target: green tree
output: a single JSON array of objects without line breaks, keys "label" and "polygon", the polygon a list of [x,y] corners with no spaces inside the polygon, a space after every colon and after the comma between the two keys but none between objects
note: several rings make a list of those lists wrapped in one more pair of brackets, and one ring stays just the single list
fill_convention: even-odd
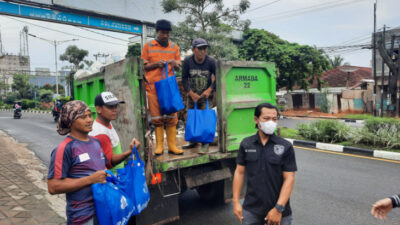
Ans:
[{"label": "green tree", "polygon": [[296,43],[291,43],[280,38],[276,35],[267,31],[258,29],[248,29],[243,36],[244,40],[239,49],[239,53],[243,59],[247,60],[270,61],[276,64],[279,74],[277,78],[277,84],[278,88],[286,87],[287,90],[292,90],[295,85],[296,85],[303,89],[308,89],[309,85],[313,83],[315,78],[317,79],[320,89],[321,81],[319,80],[320,74],[330,68],[328,59],[324,56],[323,52],[313,47],[305,45],[300,45]]},{"label": "green tree", "polygon": [[248,28],[250,22],[249,20],[243,21],[240,20],[239,16],[249,8],[250,4],[249,0],[241,0],[238,6],[232,7],[225,7],[222,0],[163,0],[161,4],[165,13],[175,12],[186,15],[186,19],[175,27],[171,35],[171,39],[178,43],[178,44],[183,51],[191,50],[191,44],[194,39],[200,37],[206,39],[210,45],[209,54],[215,56],[216,58],[231,59],[238,59],[238,52],[237,48],[232,42],[231,34],[233,30],[238,30],[242,31]]},{"label": "green tree", "polygon": [[76,45],[72,45],[68,46],[64,53],[60,56],[60,60],[63,61],[67,61],[72,64],[74,66],[70,73],[69,77],[68,82],[71,88],[71,96],[74,97],[73,88],[74,77],[73,76],[78,69],[84,68],[84,64],[82,62],[87,55],[88,57],[88,51],[83,49],[79,49]]},{"label": "green tree", "polygon": [[13,80],[12,89],[18,93],[18,98],[33,99],[32,88],[29,82],[29,77],[26,75],[20,74],[17,74],[13,75]]},{"label": "green tree", "polygon": [[130,45],[128,46],[128,50],[125,56],[125,58],[128,58],[132,56],[141,56],[141,45],[140,43],[136,43],[132,45]]},{"label": "green tree", "polygon": [[[63,85],[59,84],[58,83],[59,93],[61,95],[65,95],[65,90]],[[56,85],[54,84],[51,88],[51,89],[55,94],[56,90]]]},{"label": "green tree", "polygon": [[91,66],[94,62],[90,60],[84,60],[84,64],[85,64],[87,68]]},{"label": "green tree", "polygon": [[332,58],[331,59],[328,55],[329,62],[332,68],[336,68],[341,66],[344,65],[349,65],[349,63],[348,62],[344,62],[344,58],[339,55],[337,55]]},{"label": "green tree", "polygon": [[84,64],[81,63],[88,54],[88,51],[83,49],[79,49],[76,45],[72,45],[68,46],[64,53],[61,55],[60,56],[60,60],[63,61],[67,61],[74,65],[73,71],[74,69],[75,73],[78,69],[80,69],[84,67]]},{"label": "green tree", "polygon": [[45,85],[41,87],[41,89],[50,90],[52,89],[52,86],[48,83],[45,84]]},{"label": "green tree", "polygon": [[[0,82],[0,91],[1,95],[2,93],[6,93],[8,90],[9,86],[5,81],[1,79]],[[1,98],[0,100],[2,100]]]},{"label": "green tree", "polygon": [[6,98],[5,102],[8,104],[13,104],[15,100],[16,101],[19,97],[19,94],[15,92],[10,92],[6,94]]},{"label": "green tree", "polygon": [[48,103],[52,101],[54,93],[52,90],[49,90],[43,89],[39,91],[39,99],[40,101]]}]

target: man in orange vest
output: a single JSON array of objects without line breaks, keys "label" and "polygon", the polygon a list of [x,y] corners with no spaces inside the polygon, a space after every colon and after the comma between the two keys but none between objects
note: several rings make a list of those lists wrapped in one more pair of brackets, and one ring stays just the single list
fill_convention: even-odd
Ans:
[{"label": "man in orange vest", "polygon": [[[141,57],[144,61],[145,76],[148,82],[146,89],[148,101],[152,122],[155,127],[156,139],[156,147],[155,154],[159,155],[163,154],[164,124],[164,117],[160,111],[159,104],[155,87],[155,82],[160,81],[163,70],[167,61],[168,65],[168,74],[173,74],[173,69],[178,70],[181,66],[181,59],[178,45],[170,41],[169,40],[169,34],[171,30],[171,23],[166,20],[158,20],[156,23],[157,38],[146,43],[143,48]],[[176,143],[176,127],[178,120],[176,113],[166,115],[166,129],[168,148],[168,153],[179,154],[183,154],[182,150],[177,148]]]}]

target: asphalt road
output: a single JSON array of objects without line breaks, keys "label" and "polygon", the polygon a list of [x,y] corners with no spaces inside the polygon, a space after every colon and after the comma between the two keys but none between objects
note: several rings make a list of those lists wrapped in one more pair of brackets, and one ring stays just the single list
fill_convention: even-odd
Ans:
[{"label": "asphalt road", "polygon": [[[393,210],[385,222],[375,220],[370,214],[371,205],[378,199],[400,192],[400,164],[366,158],[353,157],[341,154],[333,154],[303,149],[295,148],[298,167],[294,189],[291,200],[296,225],[346,225],[350,224],[359,225],[387,224],[400,225],[400,209]],[[64,139],[55,132],[55,125],[50,114],[34,114],[24,113],[21,120],[13,120],[10,112],[0,112],[0,129],[6,132],[20,142],[26,143],[47,166],[51,151]],[[238,224],[232,212],[232,204],[219,205],[202,202],[195,191],[186,191],[180,198],[180,210],[181,220],[170,225],[191,225]],[[279,121],[289,125],[298,124],[300,120],[286,120]]]},{"label": "asphalt road", "polygon": [[51,114],[39,114],[27,113],[23,112],[21,119],[13,119],[13,116],[12,112],[6,112],[2,111],[0,114],[0,129],[6,132],[20,142],[28,144],[28,148],[34,152],[47,166],[50,160],[50,155],[52,151],[65,137],[59,135],[56,131],[56,125]]}]

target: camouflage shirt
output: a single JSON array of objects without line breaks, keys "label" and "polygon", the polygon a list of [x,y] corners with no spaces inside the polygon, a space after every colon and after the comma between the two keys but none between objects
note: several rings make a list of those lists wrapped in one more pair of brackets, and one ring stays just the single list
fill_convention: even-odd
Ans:
[{"label": "camouflage shirt", "polygon": [[216,65],[215,60],[211,57],[207,55],[203,63],[199,64],[194,60],[194,55],[190,55],[185,58],[183,62],[182,81],[185,91],[188,92],[191,90],[199,95],[211,86],[215,91],[215,86],[216,82],[212,82],[212,74],[216,75]]}]

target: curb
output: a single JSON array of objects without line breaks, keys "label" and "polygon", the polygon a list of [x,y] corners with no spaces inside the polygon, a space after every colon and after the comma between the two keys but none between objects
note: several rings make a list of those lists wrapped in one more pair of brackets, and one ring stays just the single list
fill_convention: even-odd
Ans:
[{"label": "curb", "polygon": [[355,119],[347,118],[335,117],[331,117],[319,116],[321,117],[312,116],[294,115],[282,115],[283,118],[295,117],[302,118],[307,118],[324,119],[341,120],[344,122],[351,123],[358,123],[362,124],[364,123],[364,119]]},{"label": "curb", "polygon": [[365,120],[361,120],[351,119],[342,119],[343,122],[348,123],[365,124],[364,123]]},{"label": "curb", "polygon": [[385,159],[394,160],[400,161],[400,153],[386,151],[365,149],[353,147],[338,145],[326,143],[315,142],[299,140],[284,138],[288,141],[293,145],[295,146],[304,147],[314,148],[329,151],[359,155]]},{"label": "curb", "polygon": [[293,117],[306,118],[310,118],[325,119],[342,119],[344,118],[331,117],[319,116],[321,117],[313,116],[297,115],[284,115],[284,117]]},{"label": "curb", "polygon": [[[51,111],[37,110],[22,110],[23,113],[27,113],[42,114],[49,114],[53,113]],[[0,109],[0,111],[10,112],[14,111],[11,109]]]}]

